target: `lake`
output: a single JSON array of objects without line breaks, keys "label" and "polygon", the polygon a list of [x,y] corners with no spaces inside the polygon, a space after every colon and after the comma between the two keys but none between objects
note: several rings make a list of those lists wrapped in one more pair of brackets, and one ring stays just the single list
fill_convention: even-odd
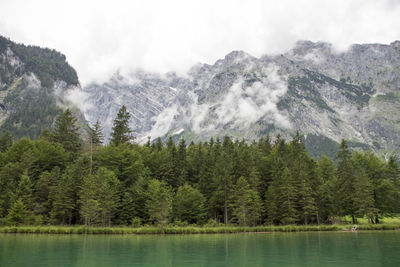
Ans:
[{"label": "lake", "polygon": [[0,234],[0,266],[24,267],[29,266],[54,266],[58,267],[71,266],[207,266],[355,266],[400,266],[400,231],[370,231],[366,232],[325,232],[283,233],[233,234],[175,235],[46,235],[24,234]]}]

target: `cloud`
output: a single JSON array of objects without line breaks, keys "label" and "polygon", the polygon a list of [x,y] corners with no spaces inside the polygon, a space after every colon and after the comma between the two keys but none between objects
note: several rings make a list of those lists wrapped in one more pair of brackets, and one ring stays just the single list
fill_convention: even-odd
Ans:
[{"label": "cloud", "polygon": [[389,43],[397,39],[400,28],[398,21],[400,10],[400,2],[395,0],[286,0],[276,1],[254,0],[242,1],[228,0],[214,1],[210,0],[196,1],[175,0],[167,1],[158,0],[138,1],[89,1],[67,0],[61,1],[41,0],[33,1],[11,0],[2,0],[0,11],[0,33],[20,42],[54,48],[66,54],[68,60],[77,70],[83,85],[93,81],[104,82],[118,69],[126,73],[138,68],[150,71],[163,72],[174,70],[183,75],[196,61],[211,63],[233,50],[243,50],[256,56],[287,51],[299,39],[331,42],[339,49],[345,49],[352,43],[376,42]]},{"label": "cloud", "polygon": [[250,86],[246,86],[244,81],[242,80],[233,85],[218,106],[215,111],[218,117],[218,122],[226,124],[232,122],[237,125],[241,125],[248,126],[252,123],[256,122],[264,117],[271,122],[285,128],[290,128],[289,120],[278,110],[277,105],[280,99],[287,91],[287,84],[278,74],[278,66],[270,65],[261,71],[261,73],[267,76],[261,81],[257,81]]},{"label": "cloud", "polygon": [[153,139],[160,137],[168,133],[176,115],[178,114],[178,107],[177,105],[173,105],[165,109],[156,117],[152,119],[156,122],[155,123],[150,132],[144,135],[145,136],[149,136]]},{"label": "cloud", "polygon": [[272,64],[267,66],[258,70],[259,76],[263,77],[261,81],[254,82],[251,86],[247,85],[244,77],[240,77],[236,83],[232,85],[227,92],[219,98],[217,97],[215,101],[199,104],[197,95],[190,91],[181,93],[187,93],[187,100],[185,106],[179,106],[175,104],[165,109],[158,115],[153,118],[155,124],[150,132],[143,135],[152,137],[153,139],[167,134],[171,131],[178,129],[185,128],[203,136],[220,131],[226,124],[231,124],[239,128],[243,131],[252,124],[260,120],[265,120],[278,126],[285,129],[292,128],[289,119],[277,107],[279,100],[287,93],[287,84],[285,79],[278,74],[279,68]]}]

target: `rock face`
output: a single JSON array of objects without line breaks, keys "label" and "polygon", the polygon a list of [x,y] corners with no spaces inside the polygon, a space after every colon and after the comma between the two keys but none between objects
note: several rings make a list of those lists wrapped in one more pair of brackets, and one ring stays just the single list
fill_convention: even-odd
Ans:
[{"label": "rock face", "polygon": [[370,148],[384,155],[399,154],[400,138],[400,42],[396,41],[389,45],[373,44],[353,45],[347,52],[336,52],[329,43],[302,41],[285,54],[256,58],[242,51],[234,51],[217,61],[213,65],[201,64],[193,66],[186,77],[179,77],[172,73],[162,75],[140,72],[124,77],[117,74],[104,84],[93,84],[83,89],[88,95],[90,107],[86,112],[87,118],[92,122],[98,120],[105,125],[106,136],[110,131],[112,122],[119,107],[124,103],[132,115],[132,126],[139,141],[146,140],[147,135],[153,138],[174,135],[184,136],[188,141],[198,141],[223,135],[250,140],[257,139],[266,135],[275,135],[279,133],[287,138],[291,136],[297,131],[303,134],[309,147],[319,142],[325,144],[330,143],[324,151],[313,151],[317,154],[330,152],[333,144],[343,138],[348,139],[353,147]]},{"label": "rock face", "polygon": [[47,128],[51,129],[56,118],[66,107],[71,108],[81,125],[86,123],[82,114],[69,99],[69,93],[73,90],[80,90],[77,74],[73,68],[67,63],[64,55],[54,50],[32,46],[26,46],[22,44],[17,44],[5,38],[0,36],[0,132],[9,131],[15,138],[23,137],[38,138],[41,132]]}]

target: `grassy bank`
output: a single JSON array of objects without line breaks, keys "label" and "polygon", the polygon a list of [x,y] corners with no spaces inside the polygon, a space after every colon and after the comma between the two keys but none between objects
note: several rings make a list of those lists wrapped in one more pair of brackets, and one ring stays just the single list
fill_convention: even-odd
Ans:
[{"label": "grassy bank", "polygon": [[[184,227],[167,227],[163,228],[155,227],[140,227],[136,228],[126,227],[96,227],[74,226],[12,226],[0,227],[0,233],[26,233],[49,234],[201,234],[224,233],[246,233],[269,232],[295,232],[318,231],[338,231],[349,230],[353,225],[314,225],[306,226],[288,225],[286,226],[268,226],[246,227],[233,226],[223,227],[194,227],[190,226]],[[359,225],[359,230],[400,230],[400,224],[380,224],[374,225]]]}]

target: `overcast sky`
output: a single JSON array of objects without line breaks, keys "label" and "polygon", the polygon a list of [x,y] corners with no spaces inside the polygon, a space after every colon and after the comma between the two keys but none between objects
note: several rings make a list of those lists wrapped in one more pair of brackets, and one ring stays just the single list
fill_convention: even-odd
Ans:
[{"label": "overcast sky", "polygon": [[389,43],[400,38],[400,0],[253,0],[236,1],[232,0],[201,0],[195,1],[183,0],[179,1],[155,0],[130,1],[114,0],[103,1],[73,0],[37,0],[33,1],[11,0],[0,0],[0,34],[15,41],[57,49],[66,55],[69,63],[77,70],[82,84],[86,84],[91,81],[104,81],[119,68],[125,74],[139,67],[145,70],[162,72],[173,71],[184,74],[189,67],[198,62],[211,64],[233,50],[243,50],[255,56],[284,52],[292,47],[297,40],[327,41],[333,43],[337,49],[344,50],[351,43]]}]

